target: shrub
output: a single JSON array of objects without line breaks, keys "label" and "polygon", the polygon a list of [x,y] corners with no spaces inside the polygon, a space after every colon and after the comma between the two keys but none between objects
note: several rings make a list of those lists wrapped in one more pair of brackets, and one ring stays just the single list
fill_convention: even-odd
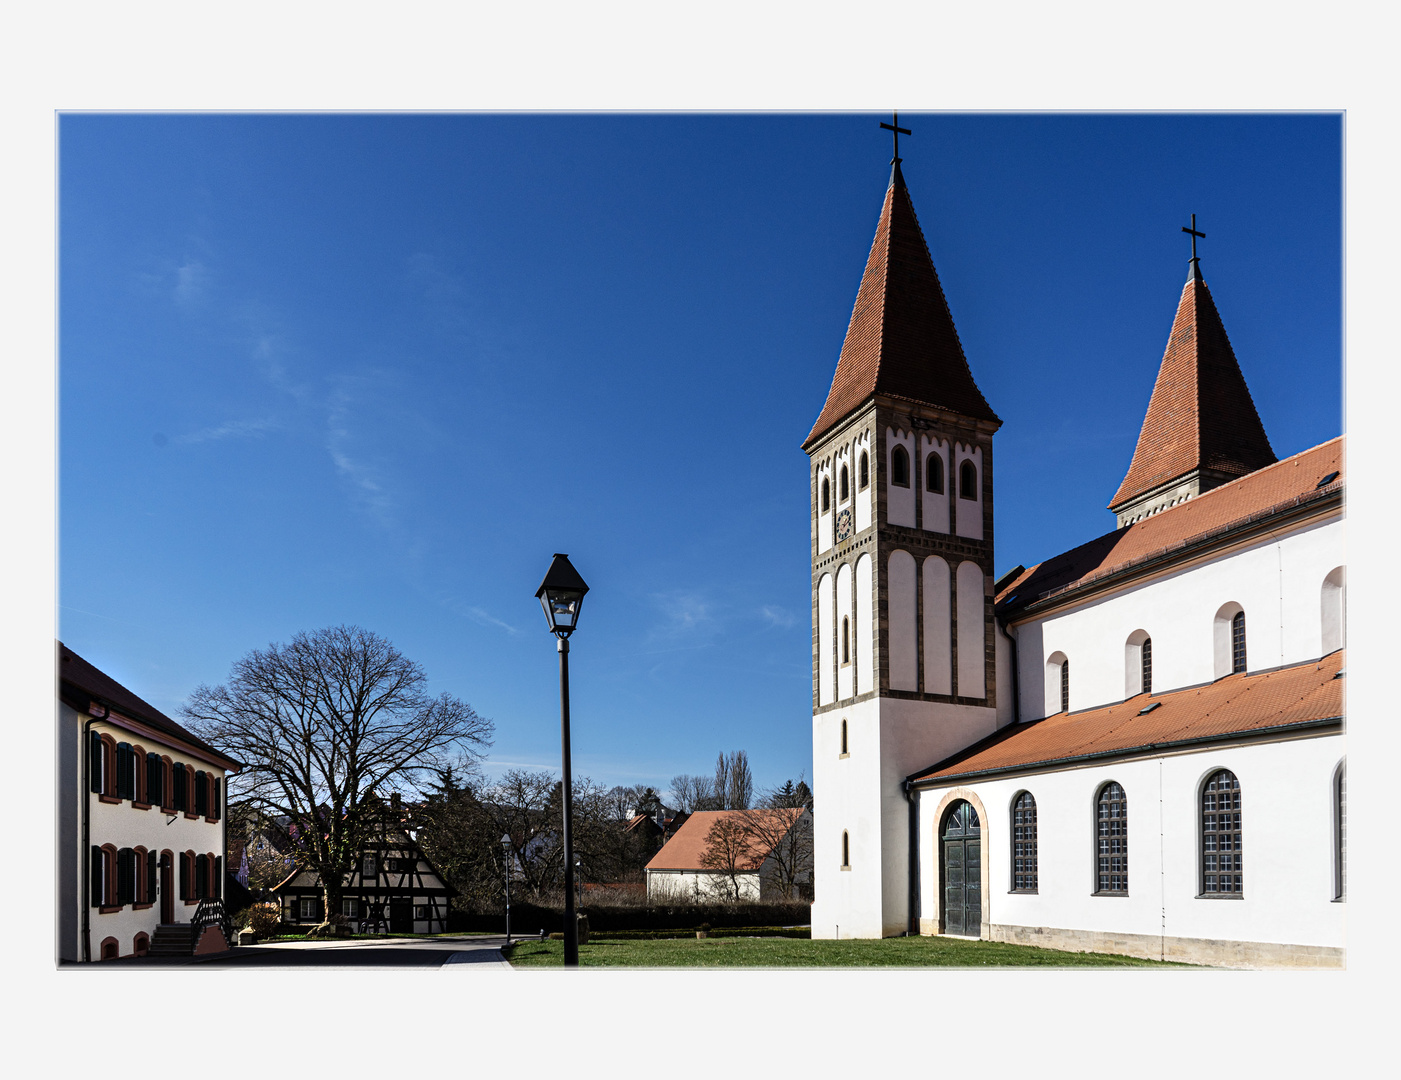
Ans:
[{"label": "shrub", "polygon": [[281,924],[281,908],[277,902],[261,902],[253,905],[242,912],[243,919],[235,917],[234,926],[246,928],[261,938],[273,934]]}]

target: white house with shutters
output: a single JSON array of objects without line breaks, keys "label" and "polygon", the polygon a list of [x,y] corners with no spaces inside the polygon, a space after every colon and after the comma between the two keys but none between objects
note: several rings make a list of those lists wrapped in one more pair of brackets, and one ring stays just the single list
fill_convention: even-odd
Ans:
[{"label": "white house with shutters", "polygon": [[822,797],[816,823],[813,937],[945,934],[1237,966],[1338,966],[1344,962],[1346,877],[1344,443],[1342,437],[1279,460],[1270,444],[1194,254],[1128,473],[1109,505],[1116,528],[1045,562],[994,577],[994,437],[1002,423],[980,392],[965,357],[897,159],[827,401],[803,446],[810,456],[814,787]]},{"label": "white house with shutters", "polygon": [[226,949],[221,920],[226,843],[223,804],[227,775],[238,770],[238,763],[201,740],[59,642],[58,651],[58,822],[57,957],[62,961],[91,961],[146,954],[151,951],[208,952]]}]

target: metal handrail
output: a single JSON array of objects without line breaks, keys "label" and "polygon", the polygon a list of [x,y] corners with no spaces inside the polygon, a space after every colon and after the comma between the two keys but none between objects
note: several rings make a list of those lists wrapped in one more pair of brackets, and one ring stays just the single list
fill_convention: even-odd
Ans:
[{"label": "metal handrail", "polygon": [[195,929],[197,941],[200,933],[209,925],[218,925],[224,937],[226,944],[232,944],[230,920],[222,899],[217,897],[206,897],[200,899],[190,922]]}]

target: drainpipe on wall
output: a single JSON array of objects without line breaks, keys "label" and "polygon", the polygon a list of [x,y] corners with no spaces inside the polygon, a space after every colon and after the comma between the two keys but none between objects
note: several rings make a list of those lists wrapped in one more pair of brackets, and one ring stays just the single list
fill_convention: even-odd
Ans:
[{"label": "drainpipe on wall", "polygon": [[1002,618],[997,618],[995,622],[1011,645],[1011,670],[1013,714],[1013,723],[1020,722],[1019,663],[1017,638],[1008,632],[1008,625]]},{"label": "drainpipe on wall", "polygon": [[909,810],[908,832],[909,836],[909,866],[908,912],[906,937],[919,932],[920,899],[918,827],[918,808],[917,795],[909,779],[905,779],[902,783],[902,788]]},{"label": "drainpipe on wall", "polygon": [[83,726],[80,751],[83,760],[81,794],[83,802],[82,851],[82,891],[80,899],[83,913],[82,926],[82,956],[84,962],[91,962],[90,932],[91,898],[90,810],[91,806],[90,775],[91,760],[90,733],[92,724],[109,716],[111,711],[104,705],[102,716],[89,718]]}]

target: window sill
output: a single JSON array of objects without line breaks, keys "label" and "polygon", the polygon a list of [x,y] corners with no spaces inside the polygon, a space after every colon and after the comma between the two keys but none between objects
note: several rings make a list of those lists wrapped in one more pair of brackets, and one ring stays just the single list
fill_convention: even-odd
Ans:
[{"label": "window sill", "polygon": [[130,803],[133,809],[142,810],[147,810],[151,808],[151,804],[134,800]]},{"label": "window sill", "polygon": [[134,903],[132,907],[134,911],[146,910],[153,907],[155,903]]},{"label": "window sill", "polygon": [[1243,893],[1202,893],[1197,895],[1196,899],[1243,900]]},{"label": "window sill", "polygon": [[195,906],[199,903],[199,899],[187,899],[183,901],[185,906]]},{"label": "window sill", "polygon": [[1013,889],[1008,891],[1009,895],[1039,895],[1039,890],[1035,889]]},{"label": "window sill", "polygon": [[105,793],[99,793],[98,797],[100,802],[111,804],[119,804],[123,801],[120,797],[109,795]]},{"label": "window sill", "polygon": [[215,817],[205,816],[204,820],[208,823],[218,823],[219,819]]},{"label": "window sill", "polygon": [[115,913],[123,910],[123,905],[103,905],[98,908],[99,914],[104,914]]},{"label": "window sill", "polygon": [[198,820],[199,816],[198,814],[185,811],[187,812],[183,812],[184,816],[187,820]]},{"label": "window sill", "polygon": [[1094,891],[1091,895],[1095,897],[1127,898],[1129,894],[1127,890],[1121,891],[1114,891]]}]

